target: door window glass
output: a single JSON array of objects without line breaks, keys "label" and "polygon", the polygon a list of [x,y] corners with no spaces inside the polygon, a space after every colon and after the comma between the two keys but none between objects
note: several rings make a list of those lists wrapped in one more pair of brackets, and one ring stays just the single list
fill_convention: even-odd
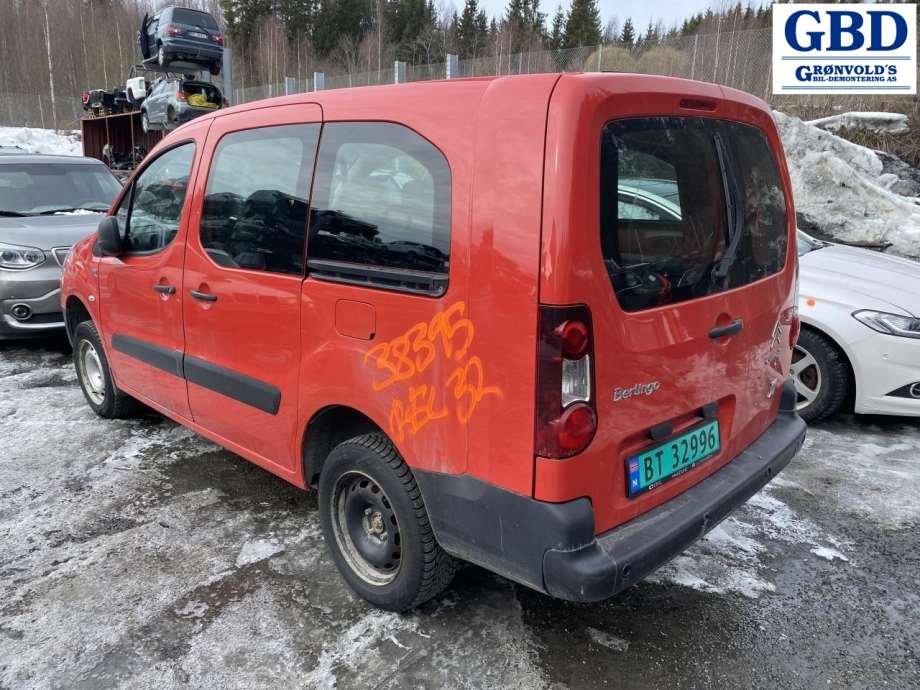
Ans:
[{"label": "door window glass", "polygon": [[613,121],[604,128],[601,147],[601,243],[604,260],[619,303],[628,312],[684,301],[742,286],[780,271],[785,263],[787,230],[785,199],[775,159],[764,134],[754,127],[708,119],[659,117]]},{"label": "door window glass", "polygon": [[311,271],[314,275],[396,289],[434,293],[444,292],[449,264],[451,184],[450,169],[442,153],[429,142],[407,128],[392,123],[327,123],[319,156],[308,247]]},{"label": "door window glass", "polygon": [[158,157],[144,169],[134,183],[131,207],[124,238],[127,253],[150,253],[159,251],[171,243],[177,233],[188,185],[195,148],[194,143],[186,143],[169,150]]},{"label": "door window glass", "polygon": [[211,167],[200,228],[201,244],[214,262],[223,267],[302,275],[304,244],[307,220],[308,194],[320,127],[317,123],[262,128],[227,134],[218,144]]}]

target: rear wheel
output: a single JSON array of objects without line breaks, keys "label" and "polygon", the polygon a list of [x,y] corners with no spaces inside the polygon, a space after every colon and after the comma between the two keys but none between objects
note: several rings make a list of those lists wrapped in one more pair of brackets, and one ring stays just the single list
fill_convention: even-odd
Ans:
[{"label": "rear wheel", "polygon": [[97,415],[106,418],[121,418],[131,416],[138,410],[139,403],[115,386],[98,331],[92,321],[84,321],[78,325],[74,332],[73,347],[73,360],[81,388],[88,403]]},{"label": "rear wheel", "polygon": [[167,120],[170,125],[175,126],[177,123],[177,118],[174,107],[169,105],[167,112]]},{"label": "rear wheel", "polygon": [[148,114],[146,110],[143,110],[141,114],[141,119],[142,129],[145,134],[150,131],[150,126]]},{"label": "rear wheel", "polygon": [[211,63],[210,70],[211,74],[216,76],[220,74],[222,66],[222,62],[220,60],[216,60]]},{"label": "rear wheel", "polygon": [[850,383],[849,368],[838,348],[826,337],[810,329],[803,329],[794,348],[791,368],[793,379],[797,393],[797,408],[800,415],[806,422],[816,421],[830,417],[838,411],[846,398]]},{"label": "rear wheel", "polygon": [[157,56],[157,62],[160,67],[166,67],[168,60],[166,52],[164,46],[160,45],[158,49]]},{"label": "rear wheel", "polygon": [[411,471],[384,433],[372,433],[350,439],[338,445],[330,454],[323,468],[319,485],[320,514],[325,541],[342,576],[359,595],[380,608],[396,611],[411,609],[439,594],[448,586],[456,570],[457,562],[440,547],[434,536],[420,492]]}]

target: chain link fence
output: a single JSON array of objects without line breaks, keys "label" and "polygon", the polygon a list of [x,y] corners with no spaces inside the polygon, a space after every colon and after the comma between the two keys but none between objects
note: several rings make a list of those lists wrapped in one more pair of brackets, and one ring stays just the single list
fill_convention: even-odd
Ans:
[{"label": "chain link fence", "polygon": [[[917,107],[917,98],[912,96],[852,95],[819,95],[773,96],[772,91],[772,42],[770,29],[763,29],[690,35],[633,46],[616,43],[562,50],[542,50],[511,54],[503,53],[462,60],[458,63],[457,77],[469,77],[558,72],[600,71],[651,74],[686,78],[722,84],[751,93],[768,101],[776,108],[804,117],[814,117],[842,110],[888,110],[912,113]],[[9,94],[0,101],[0,124],[51,127],[76,127],[81,114],[80,95],[59,96],[53,113],[48,94]],[[313,80],[292,78],[285,82],[233,89],[233,103],[244,103],[294,92],[313,91]],[[394,65],[385,69],[325,76],[325,90],[395,83],[397,71]],[[446,78],[447,63],[406,65],[400,80],[408,82]]]}]

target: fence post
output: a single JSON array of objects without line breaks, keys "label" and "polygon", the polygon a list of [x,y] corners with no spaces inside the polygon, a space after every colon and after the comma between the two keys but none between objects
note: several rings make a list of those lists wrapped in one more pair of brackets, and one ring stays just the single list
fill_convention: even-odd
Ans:
[{"label": "fence post", "polygon": [[406,79],[406,63],[403,61],[398,61],[398,60],[394,62],[394,83],[397,84],[405,83]]},{"label": "fence post", "polygon": [[602,62],[603,44],[599,44],[597,51],[598,55],[597,62],[597,71],[600,72],[602,71]]},{"label": "fence post", "polygon": [[230,105],[234,105],[236,101],[233,79],[233,70],[232,49],[225,46],[222,56],[222,64],[223,86],[224,97],[228,99]]},{"label": "fence post", "polygon": [[313,80],[314,84],[313,90],[316,91],[325,90],[325,72],[314,72]]},{"label": "fence post", "polygon": [[459,71],[459,57],[455,54],[446,54],[446,79],[458,78],[460,76]]},{"label": "fence post", "polygon": [[297,79],[293,77],[284,77],[284,83],[285,95],[290,95],[298,92],[298,88]]}]

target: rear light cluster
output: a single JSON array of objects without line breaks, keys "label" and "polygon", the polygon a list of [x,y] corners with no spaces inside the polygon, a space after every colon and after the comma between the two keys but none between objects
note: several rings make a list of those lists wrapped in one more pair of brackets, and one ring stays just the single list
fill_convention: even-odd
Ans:
[{"label": "rear light cluster", "polygon": [[217,44],[223,46],[224,44],[224,40],[223,36],[218,34],[219,35],[213,35],[212,38]]},{"label": "rear light cluster", "polygon": [[180,102],[186,102],[187,100],[187,95],[184,91],[180,90],[176,92],[176,100]]},{"label": "rear light cluster", "polygon": [[573,456],[586,448],[595,434],[597,421],[593,392],[593,342],[590,313],[587,307],[582,305],[560,307],[541,305],[539,309],[539,323],[537,360],[536,405],[537,422],[535,436],[536,453],[542,457],[561,458]]},{"label": "rear light cluster", "polygon": [[165,27],[164,31],[165,35],[170,37],[181,36],[184,34],[184,31],[178,27],[172,24],[170,24]]}]

